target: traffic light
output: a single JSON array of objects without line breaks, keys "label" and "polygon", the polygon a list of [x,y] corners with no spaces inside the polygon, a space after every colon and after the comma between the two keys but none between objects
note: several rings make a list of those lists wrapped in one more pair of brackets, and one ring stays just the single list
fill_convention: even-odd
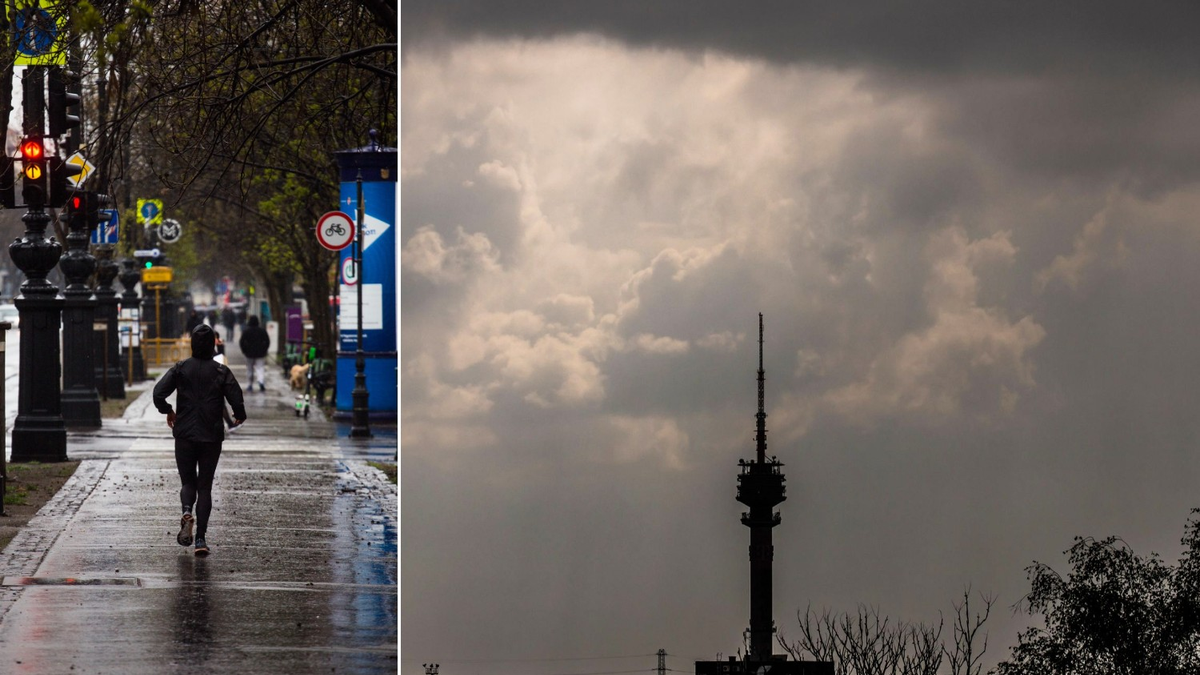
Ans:
[{"label": "traffic light", "polygon": [[44,141],[40,136],[28,136],[21,141],[20,150],[22,165],[22,194],[26,203],[32,206],[43,206],[46,193],[46,182],[47,165]]},{"label": "traffic light", "polygon": [[81,190],[73,193],[64,203],[66,219],[71,227],[90,230],[98,225],[99,217],[99,201],[96,193]]},{"label": "traffic light", "polygon": [[[77,132],[71,131],[80,125],[79,109],[80,97],[78,90],[80,83],[78,75],[56,66],[48,68],[48,80],[46,105],[48,121],[49,137],[54,138],[59,151],[56,155],[48,158],[50,192],[47,205],[53,208],[64,206],[73,187],[69,181],[70,177],[83,173],[83,166],[65,162],[78,143]],[[69,132],[71,136],[64,141],[61,137]]]},{"label": "traffic light", "polygon": [[80,125],[79,108],[81,98],[79,94],[68,89],[75,89],[79,81],[78,74],[66,71],[59,67],[50,67],[49,72],[48,95],[47,105],[48,109],[49,136],[57,138]]},{"label": "traffic light", "polygon": [[69,194],[76,188],[68,182],[68,177],[77,176],[83,172],[83,167],[78,164],[70,163],[57,156],[51,156],[48,161],[50,176],[50,198],[47,205],[51,207],[61,207],[67,202]]}]

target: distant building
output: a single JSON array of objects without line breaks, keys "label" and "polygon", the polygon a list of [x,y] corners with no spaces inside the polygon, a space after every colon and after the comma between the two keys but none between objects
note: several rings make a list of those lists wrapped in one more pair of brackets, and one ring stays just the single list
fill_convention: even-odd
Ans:
[{"label": "distant building", "polygon": [[696,675],[834,675],[833,662],[787,661],[787,655],[773,655],[772,646],[776,630],[772,616],[772,570],[773,556],[772,529],[781,522],[781,516],[774,508],[786,499],[782,464],[773,456],[768,458],[766,454],[765,372],[763,366],[763,320],[760,312],[760,324],[758,384],[758,411],[756,415],[756,457],[749,461],[739,459],[738,491],[737,500],[751,509],[743,513],[740,521],[750,529],[750,607],[749,652],[743,661],[731,656],[728,661],[696,661]]}]

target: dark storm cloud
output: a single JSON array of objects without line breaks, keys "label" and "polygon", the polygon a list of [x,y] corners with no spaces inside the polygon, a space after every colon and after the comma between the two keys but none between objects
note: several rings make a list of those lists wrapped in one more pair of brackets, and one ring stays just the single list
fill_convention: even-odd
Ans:
[{"label": "dark storm cloud", "polygon": [[1103,2],[1040,2],[1028,1],[972,3],[948,1],[849,3],[833,0],[802,2],[784,0],[744,3],[711,0],[649,3],[639,0],[548,2],[540,0],[424,0],[404,3],[401,32],[407,49],[446,38],[494,37],[546,38],[582,32],[595,32],[637,46],[717,50],[784,63],[804,61],[834,67],[875,67],[931,73],[942,72],[1039,73],[1059,69],[1141,75],[1158,79],[1195,78],[1200,72],[1200,54],[1194,47],[1194,32],[1200,24],[1200,4],[1178,1],[1155,3]]},{"label": "dark storm cloud", "polygon": [[[788,463],[789,493],[777,539],[776,621],[794,633],[793,610],[807,602],[845,610],[863,601],[905,620],[932,619],[970,582],[1010,605],[1029,589],[1022,570],[1033,558],[1055,563],[1074,535],[1120,534],[1139,550],[1174,554],[1200,466],[1197,388],[1200,236],[1195,225],[1198,94],[1185,4],[1106,10],[1098,5],[895,3],[868,12],[840,4],[406,3],[404,231],[404,381],[405,640],[426,655],[513,657],[735,648],[745,621],[745,535],[732,494],[736,458],[752,450],[756,312],[766,312],[770,448]],[[1021,618],[995,612],[989,661],[1005,656]],[[613,38],[466,42],[438,52],[439,38],[563,37],[581,30]],[[515,664],[509,672],[567,672],[553,664]],[[714,57],[709,48],[764,60]]]},{"label": "dark storm cloud", "polygon": [[[1195,30],[1200,27],[1200,5],[1184,2],[1143,3],[1033,2],[964,3],[942,0],[910,3],[778,2],[558,2],[484,1],[406,2],[402,29],[407,49],[473,37],[547,38],[578,33],[594,33],[632,45],[697,51],[712,50],[779,63],[858,69],[869,74],[873,91],[920,91],[943,105],[939,123],[950,140],[957,138],[1037,180],[1126,181],[1131,188],[1151,194],[1197,178],[1200,129],[1193,122],[1200,111],[1200,50],[1195,50]],[[896,214],[918,220],[937,212],[928,190],[939,175],[958,185],[971,176],[955,174],[955,165],[915,166],[903,174],[926,185],[895,185]]]}]

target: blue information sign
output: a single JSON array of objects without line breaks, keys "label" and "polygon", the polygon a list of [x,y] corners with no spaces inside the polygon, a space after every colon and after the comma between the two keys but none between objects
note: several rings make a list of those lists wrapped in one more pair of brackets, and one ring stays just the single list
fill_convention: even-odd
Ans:
[{"label": "blue information sign", "polygon": [[111,209],[102,209],[98,211],[100,216],[98,227],[91,232],[91,244],[96,245],[116,245],[119,241],[119,220],[118,211]]},{"label": "blue information sign", "polygon": [[[396,151],[392,149],[381,152],[339,153],[338,159],[343,168],[339,209],[357,219],[357,186],[353,179],[347,180],[346,166],[362,166],[364,218],[362,229],[364,244],[362,268],[356,271],[353,285],[340,286],[339,329],[336,408],[339,412],[352,411],[358,324],[357,295],[362,294],[362,310],[364,367],[369,392],[368,409],[373,414],[395,413],[398,409],[397,372],[398,361],[396,260],[397,214]],[[345,262],[355,253],[357,245],[353,244],[339,251],[340,270],[354,264]]]}]

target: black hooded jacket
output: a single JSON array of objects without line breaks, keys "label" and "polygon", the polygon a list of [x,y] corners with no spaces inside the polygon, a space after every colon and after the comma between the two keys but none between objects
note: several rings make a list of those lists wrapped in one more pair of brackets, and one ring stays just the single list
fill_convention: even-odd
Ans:
[{"label": "black hooded jacket", "polygon": [[[153,388],[153,403],[162,414],[177,413],[173,432],[174,438],[195,442],[220,442],[224,440],[223,405],[228,400],[236,420],[246,420],[246,412],[241,388],[229,368],[212,360],[215,349],[215,334],[212,328],[202,324],[192,331],[192,357],[173,365]],[[166,398],[177,391],[177,412],[173,410]]]},{"label": "black hooded jacket", "polygon": [[244,356],[257,359],[267,356],[270,344],[270,337],[266,330],[260,326],[258,317],[251,315],[239,341],[239,347]]}]

